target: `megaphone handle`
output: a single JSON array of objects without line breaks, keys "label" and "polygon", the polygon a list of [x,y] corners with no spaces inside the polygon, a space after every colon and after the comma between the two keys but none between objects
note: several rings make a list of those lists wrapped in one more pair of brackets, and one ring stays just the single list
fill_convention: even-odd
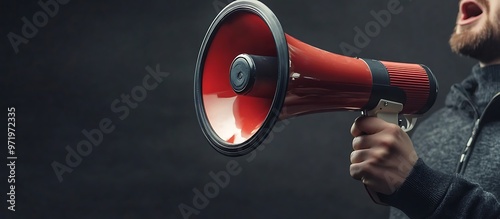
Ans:
[{"label": "megaphone handle", "polygon": [[[381,99],[378,104],[374,109],[367,111],[363,111],[361,115],[370,116],[374,116],[382,119],[387,122],[399,125],[399,112],[401,112],[404,106],[400,103],[383,99]],[[377,193],[369,188],[364,184],[366,190],[370,197],[376,204],[385,205],[387,206],[387,204],[381,201]]]},{"label": "megaphone handle", "polygon": [[373,202],[375,202],[377,204],[381,205],[388,206],[387,204],[381,201],[377,193],[377,192],[374,191],[368,188],[367,185],[364,184],[364,186],[366,190]]}]

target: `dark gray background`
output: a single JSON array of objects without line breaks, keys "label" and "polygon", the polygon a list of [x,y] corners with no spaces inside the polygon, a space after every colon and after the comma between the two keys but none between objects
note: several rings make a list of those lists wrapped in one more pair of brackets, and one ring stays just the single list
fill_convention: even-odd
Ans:
[{"label": "dark gray background", "polygon": [[[7,106],[16,106],[18,158],[16,173],[16,213],[6,212],[7,174],[2,163],[0,217],[35,218],[182,218],[178,208],[180,202],[192,206],[193,188],[202,189],[210,181],[209,172],[224,170],[227,162],[234,159],[242,165],[242,173],[231,178],[230,184],[220,192],[196,218],[387,218],[388,208],[373,204],[360,183],[350,178],[348,169],[351,139],[349,129],[358,112],[341,112],[317,114],[294,118],[250,164],[244,158],[230,158],[219,154],[209,146],[199,127],[193,105],[193,76],[198,50],[206,30],[218,12],[212,1],[177,0],[92,2],[74,0],[59,7],[59,12],[26,44],[21,44],[19,53],[15,54],[6,36],[9,31],[21,35],[22,17],[32,18],[34,13],[41,10],[36,1],[4,1],[0,2],[2,49],[1,62],[3,113]],[[451,84],[460,81],[475,62],[451,54],[447,42],[454,25],[459,1],[401,0],[403,12],[393,16],[390,24],[382,30],[358,56],[383,60],[422,63],[430,67],[437,76],[441,88],[438,100],[432,111],[440,107]],[[353,43],[355,25],[363,28],[367,22],[374,20],[369,11],[386,9],[388,0],[366,1],[352,0],[266,1],[265,2],[275,13],[286,32],[307,43],[341,55],[339,45],[342,41]],[[64,162],[67,144],[73,148],[84,138],[81,131],[97,128],[102,118],[110,118],[116,127],[115,131],[105,136],[102,144],[94,149],[72,173],[64,175],[64,181],[59,183],[51,167],[53,161]],[[110,104],[123,93],[130,93],[133,87],[141,84],[148,65],[155,67],[172,74],[154,90],[122,122],[110,109]],[[2,148],[1,153],[3,158],[7,149]],[[219,6],[229,1],[221,0]]]}]

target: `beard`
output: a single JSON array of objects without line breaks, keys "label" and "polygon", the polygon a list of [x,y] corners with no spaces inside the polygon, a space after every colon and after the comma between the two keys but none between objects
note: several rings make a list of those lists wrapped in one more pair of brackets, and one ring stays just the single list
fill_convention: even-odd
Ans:
[{"label": "beard", "polygon": [[469,29],[471,28],[463,28],[460,33],[456,33],[457,27],[455,27],[455,30],[450,39],[449,43],[453,52],[467,56],[475,59],[481,62],[490,62],[500,57],[500,25],[496,22],[494,26],[489,18],[481,29],[477,33]]}]

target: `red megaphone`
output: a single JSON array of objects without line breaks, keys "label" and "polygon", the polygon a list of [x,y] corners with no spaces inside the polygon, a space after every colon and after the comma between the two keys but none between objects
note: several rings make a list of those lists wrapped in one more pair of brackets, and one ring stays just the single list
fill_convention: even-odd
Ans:
[{"label": "red megaphone", "polygon": [[372,114],[377,114],[388,121],[398,123],[398,114],[413,117],[425,113],[435,103],[438,87],[435,77],[425,65],[390,62],[348,57],[328,52],[306,44],[284,33],[278,20],[271,10],[259,1],[239,0],[228,5],[219,13],[211,25],[203,41],[196,64],[195,79],[195,105],[198,118],[204,134],[212,146],[218,151],[229,156],[237,156],[246,154],[259,145],[270,132],[276,121],[293,116],[317,112],[348,110],[357,110]]}]

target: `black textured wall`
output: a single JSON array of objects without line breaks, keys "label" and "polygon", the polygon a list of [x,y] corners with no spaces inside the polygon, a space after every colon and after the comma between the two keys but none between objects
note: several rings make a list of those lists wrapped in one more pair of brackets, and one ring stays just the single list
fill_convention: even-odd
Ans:
[{"label": "black textured wall", "polygon": [[[161,0],[143,1],[59,1],[57,11],[53,5],[49,7],[54,13],[45,16],[40,13],[43,9],[36,1],[10,1],[0,2],[1,66],[3,127],[7,126],[7,107],[16,107],[16,121],[15,212],[7,211],[9,192],[7,165],[2,164],[0,218],[183,218],[179,206],[194,213],[188,218],[387,218],[388,208],[372,204],[361,183],[350,178],[348,168],[351,149],[350,127],[358,112],[324,113],[299,117],[290,121],[256,157],[229,158],[221,155],[210,147],[198,126],[193,103],[193,74],[200,44],[213,18],[228,1]],[[447,42],[455,21],[458,1],[408,0],[385,0],[367,1],[351,0],[271,1],[265,0],[266,4],[276,13],[286,32],[307,43],[336,53],[382,60],[422,63],[430,67],[437,76],[441,88],[437,103],[432,110],[442,106],[443,99],[450,86],[468,73],[473,62],[451,53]],[[210,172],[218,173],[227,169],[228,164],[233,173],[228,184],[218,190],[211,190],[213,198],[196,198],[197,191],[214,185]],[[380,27],[365,45],[355,44],[356,27],[362,30],[377,21]],[[143,78],[155,71],[157,86],[148,90],[143,87]],[[372,14],[393,8],[390,21],[380,23]],[[127,94],[146,90],[146,94],[128,103],[122,102]],[[88,151],[86,132],[97,139]],[[7,145],[3,144],[0,159],[7,163]],[[77,159],[72,155],[79,146],[84,155]],[[31,30],[25,23],[33,21],[33,17],[38,19]],[[60,179],[55,175],[54,166],[64,173]],[[345,50],[347,44],[358,47],[354,50]]]}]

